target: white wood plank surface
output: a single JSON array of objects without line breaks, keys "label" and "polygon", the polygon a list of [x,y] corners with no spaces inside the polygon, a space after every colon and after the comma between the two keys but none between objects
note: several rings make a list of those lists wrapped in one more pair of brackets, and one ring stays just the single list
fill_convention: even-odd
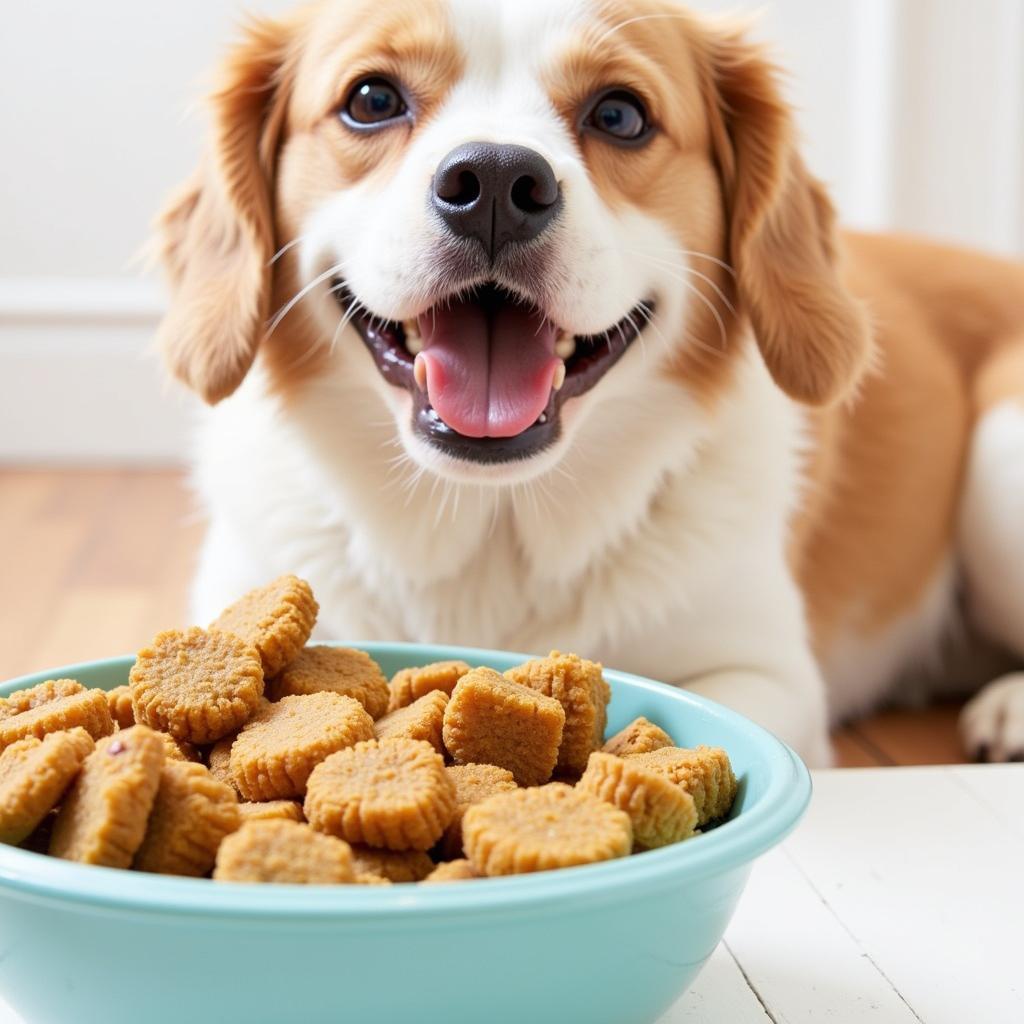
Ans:
[{"label": "white wood plank surface", "polygon": [[[1024,1019],[1024,955],[1019,926],[1024,913],[1024,765],[835,770],[815,774],[815,795],[805,821],[788,841],[759,862],[725,938],[689,991],[658,1024],[793,1024],[822,1021],[831,1024],[1013,1024]],[[0,1024],[32,1024],[20,1021],[0,1000]]]}]

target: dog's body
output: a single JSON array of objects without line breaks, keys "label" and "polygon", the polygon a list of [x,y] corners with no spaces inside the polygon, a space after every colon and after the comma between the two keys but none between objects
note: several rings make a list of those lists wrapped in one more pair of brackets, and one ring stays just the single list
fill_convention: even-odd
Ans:
[{"label": "dog's body", "polygon": [[[755,717],[817,763],[828,761],[826,722],[875,706],[915,667],[946,683],[939,655],[968,622],[1019,659],[1024,648],[1024,268],[909,240],[834,236],[829,205],[792,150],[788,115],[756,50],[657,1],[518,3],[514,19],[473,0],[394,5],[352,30],[362,3],[323,4],[288,25],[262,25],[235,55],[216,103],[216,160],[166,218],[166,255],[179,293],[163,334],[174,370],[213,402],[238,391],[210,412],[199,434],[196,482],[212,520],[195,589],[196,616],[205,621],[241,590],[285,570],[308,577],[319,597],[325,637],[455,642],[533,652],[559,647],[700,691]],[[482,270],[437,184],[450,147],[481,138],[542,154],[558,186],[550,205],[554,223],[495,250]],[[486,300],[489,332],[506,323],[535,325],[540,405],[527,406],[533,384],[515,364],[511,411],[471,410],[443,374],[467,369],[450,312],[432,302],[493,279],[502,292],[447,300],[467,318]],[[402,80],[415,101],[371,137],[346,106],[346,133],[321,113],[332,45],[348,81]],[[966,739],[997,758],[1024,751],[1024,680],[1008,675],[969,706]],[[589,93],[614,99],[601,116],[618,129],[624,83],[639,92],[646,75],[654,130],[620,153],[585,119]],[[556,361],[567,330],[603,369],[595,384],[575,354]],[[426,334],[424,363],[410,351],[374,342],[374,323],[391,339]],[[541,441],[507,461],[492,452],[540,431]],[[491,334],[486,364],[495,375],[503,349]],[[339,310],[329,283],[337,276],[351,303]],[[428,214],[421,195],[431,187],[443,202]],[[356,308],[370,311],[358,334],[350,323]],[[517,428],[492,425],[499,413],[517,420]],[[453,337],[430,336],[429,316]]]}]

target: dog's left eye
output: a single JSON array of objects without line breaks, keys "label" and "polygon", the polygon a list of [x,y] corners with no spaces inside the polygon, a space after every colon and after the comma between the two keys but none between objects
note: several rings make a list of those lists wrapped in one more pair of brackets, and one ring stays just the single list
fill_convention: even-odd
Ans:
[{"label": "dog's left eye", "polygon": [[625,90],[616,90],[599,96],[592,105],[583,123],[585,127],[609,137],[612,142],[637,142],[645,139],[650,131],[650,126],[643,102],[634,94]]},{"label": "dog's left eye", "polygon": [[408,109],[400,91],[396,86],[385,78],[376,77],[363,80],[355,85],[349,95],[341,112],[342,119],[351,126],[357,128],[380,125],[406,115]]}]

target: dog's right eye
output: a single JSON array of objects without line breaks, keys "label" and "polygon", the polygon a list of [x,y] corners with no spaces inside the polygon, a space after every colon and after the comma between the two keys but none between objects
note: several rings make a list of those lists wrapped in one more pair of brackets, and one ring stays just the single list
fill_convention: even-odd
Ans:
[{"label": "dog's right eye", "polygon": [[379,126],[404,116],[409,110],[399,88],[385,78],[375,77],[362,80],[353,87],[341,111],[341,118],[348,126],[358,129]]}]

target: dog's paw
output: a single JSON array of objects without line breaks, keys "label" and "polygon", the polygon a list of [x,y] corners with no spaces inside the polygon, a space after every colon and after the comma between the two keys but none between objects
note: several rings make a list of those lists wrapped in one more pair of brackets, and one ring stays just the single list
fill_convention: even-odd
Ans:
[{"label": "dog's paw", "polygon": [[1024,761],[1024,673],[1015,673],[1000,678],[986,685],[963,709],[959,723],[961,737],[967,751],[975,760],[995,762]]}]

